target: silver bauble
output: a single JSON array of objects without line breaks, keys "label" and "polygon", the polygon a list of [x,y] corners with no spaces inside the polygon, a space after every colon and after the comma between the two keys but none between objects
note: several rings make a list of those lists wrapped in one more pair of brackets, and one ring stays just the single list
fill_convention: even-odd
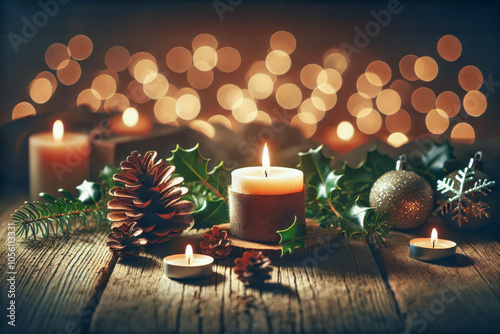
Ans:
[{"label": "silver bauble", "polygon": [[375,212],[385,214],[393,227],[399,229],[409,229],[417,227],[425,223],[432,213],[434,202],[433,190],[427,181],[417,174],[411,171],[401,169],[401,159],[397,164],[399,170],[390,171],[381,176],[374,184],[371,189],[369,198],[370,206],[374,208]]}]

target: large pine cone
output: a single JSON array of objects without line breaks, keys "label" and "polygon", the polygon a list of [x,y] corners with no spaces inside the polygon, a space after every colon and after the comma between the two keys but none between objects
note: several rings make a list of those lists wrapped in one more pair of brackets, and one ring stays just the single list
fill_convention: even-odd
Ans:
[{"label": "large pine cone", "polygon": [[143,232],[140,228],[138,228],[135,223],[134,223],[129,225],[123,224],[117,227],[112,227],[112,232],[108,234],[108,238],[107,245],[112,253],[113,253],[119,257],[126,257],[135,255],[141,251],[143,246],[147,244],[147,240],[144,238],[139,238]]},{"label": "large pine cone", "polygon": [[267,257],[263,255],[261,251],[252,250],[250,251],[244,251],[242,258],[237,258],[235,261],[235,267],[234,271],[238,279],[248,285],[255,285],[263,283],[265,280],[269,280],[271,277],[270,273],[272,272],[273,268],[271,260]]},{"label": "large pine cone", "polygon": [[227,237],[227,231],[220,231],[218,226],[213,226],[211,231],[204,233],[202,237],[203,239],[200,243],[200,247],[204,254],[212,256],[215,258],[221,258],[226,257],[230,254],[231,250],[231,241]]},{"label": "large pine cone", "polygon": [[166,165],[163,160],[154,161],[157,155],[156,151],[149,151],[143,157],[135,150],[127,159],[121,163],[122,174],[114,174],[113,181],[122,183],[125,187],[115,187],[110,190],[110,195],[116,197],[108,203],[108,207],[111,211],[107,217],[113,222],[113,226],[128,225],[136,222],[138,227],[144,231],[143,235],[150,244],[161,243],[178,236],[186,229],[193,220],[189,213],[193,207],[193,203],[187,200],[180,200],[189,190],[181,186],[184,180],[180,177],[170,179],[176,169],[173,165]]}]

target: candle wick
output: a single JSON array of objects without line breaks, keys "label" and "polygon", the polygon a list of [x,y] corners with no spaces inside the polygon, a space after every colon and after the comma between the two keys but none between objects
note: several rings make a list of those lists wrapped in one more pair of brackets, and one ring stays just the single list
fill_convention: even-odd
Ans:
[{"label": "candle wick", "polygon": [[191,262],[191,258],[189,257],[187,261],[188,262],[188,266],[189,266]]},{"label": "candle wick", "polygon": [[433,240],[433,248],[435,248],[435,240]]},{"label": "candle wick", "polygon": [[265,170],[264,172],[265,174],[266,179],[268,176],[267,170]]}]

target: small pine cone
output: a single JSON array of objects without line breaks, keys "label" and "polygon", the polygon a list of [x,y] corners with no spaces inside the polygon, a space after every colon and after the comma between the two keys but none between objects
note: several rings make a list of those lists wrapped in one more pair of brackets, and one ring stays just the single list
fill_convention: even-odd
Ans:
[{"label": "small pine cone", "polygon": [[235,267],[234,271],[238,279],[248,285],[255,285],[263,283],[265,280],[269,280],[271,277],[270,273],[272,272],[273,268],[271,260],[267,257],[263,255],[261,251],[252,250],[250,251],[245,251],[242,257],[235,260]]},{"label": "small pine cone", "polygon": [[219,228],[217,226],[213,226],[211,232],[207,232],[203,234],[203,239],[200,244],[200,248],[201,248],[204,254],[209,255],[215,258],[221,258],[226,257],[230,254],[231,250],[231,241],[227,239],[227,231],[219,231]]},{"label": "small pine cone", "polygon": [[113,176],[113,181],[123,183],[123,187],[111,188],[110,193],[114,198],[108,204],[109,213],[107,218],[113,222],[113,226],[135,222],[144,232],[143,237],[147,239],[149,244],[162,243],[180,235],[189,225],[193,220],[190,212],[193,207],[193,203],[187,200],[180,199],[189,192],[186,187],[181,187],[184,180],[181,176],[172,178],[176,168],[172,165],[167,165],[164,160],[155,161],[158,152],[150,151],[143,156],[135,150],[121,165],[122,173],[118,173]]},{"label": "small pine cone", "polygon": [[127,257],[135,255],[139,253],[143,249],[142,245],[143,246],[147,244],[147,240],[144,238],[139,238],[143,232],[135,223],[129,225],[125,224],[120,225],[112,228],[112,232],[108,234],[108,238],[107,245],[112,253],[113,253],[119,257]]}]

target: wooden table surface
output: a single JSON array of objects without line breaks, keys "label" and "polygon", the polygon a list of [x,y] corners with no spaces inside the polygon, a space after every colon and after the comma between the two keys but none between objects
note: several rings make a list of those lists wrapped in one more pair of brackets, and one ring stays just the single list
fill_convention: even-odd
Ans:
[{"label": "wooden table surface", "polygon": [[[244,287],[232,272],[235,255],[214,265],[215,275],[209,279],[184,283],[163,277],[162,257],[181,252],[187,243],[198,245],[201,234],[187,234],[166,245],[154,247],[144,256],[123,261],[115,259],[105,246],[107,231],[81,232],[70,236],[33,242],[18,237],[16,249],[16,327],[8,326],[6,318],[8,269],[6,265],[6,232],[10,214],[22,201],[12,198],[3,201],[0,227],[1,251],[0,275],[2,290],[1,333],[262,333],[416,332],[497,332],[500,325],[500,233],[493,225],[480,232],[456,234],[440,226],[441,235],[459,242],[456,259],[438,263],[426,263],[410,258],[408,242],[413,235],[393,231],[385,249],[371,247],[363,240],[349,240],[339,237],[303,255],[275,260],[271,283],[259,290]],[[431,225],[427,226],[413,234],[430,235]]]}]

